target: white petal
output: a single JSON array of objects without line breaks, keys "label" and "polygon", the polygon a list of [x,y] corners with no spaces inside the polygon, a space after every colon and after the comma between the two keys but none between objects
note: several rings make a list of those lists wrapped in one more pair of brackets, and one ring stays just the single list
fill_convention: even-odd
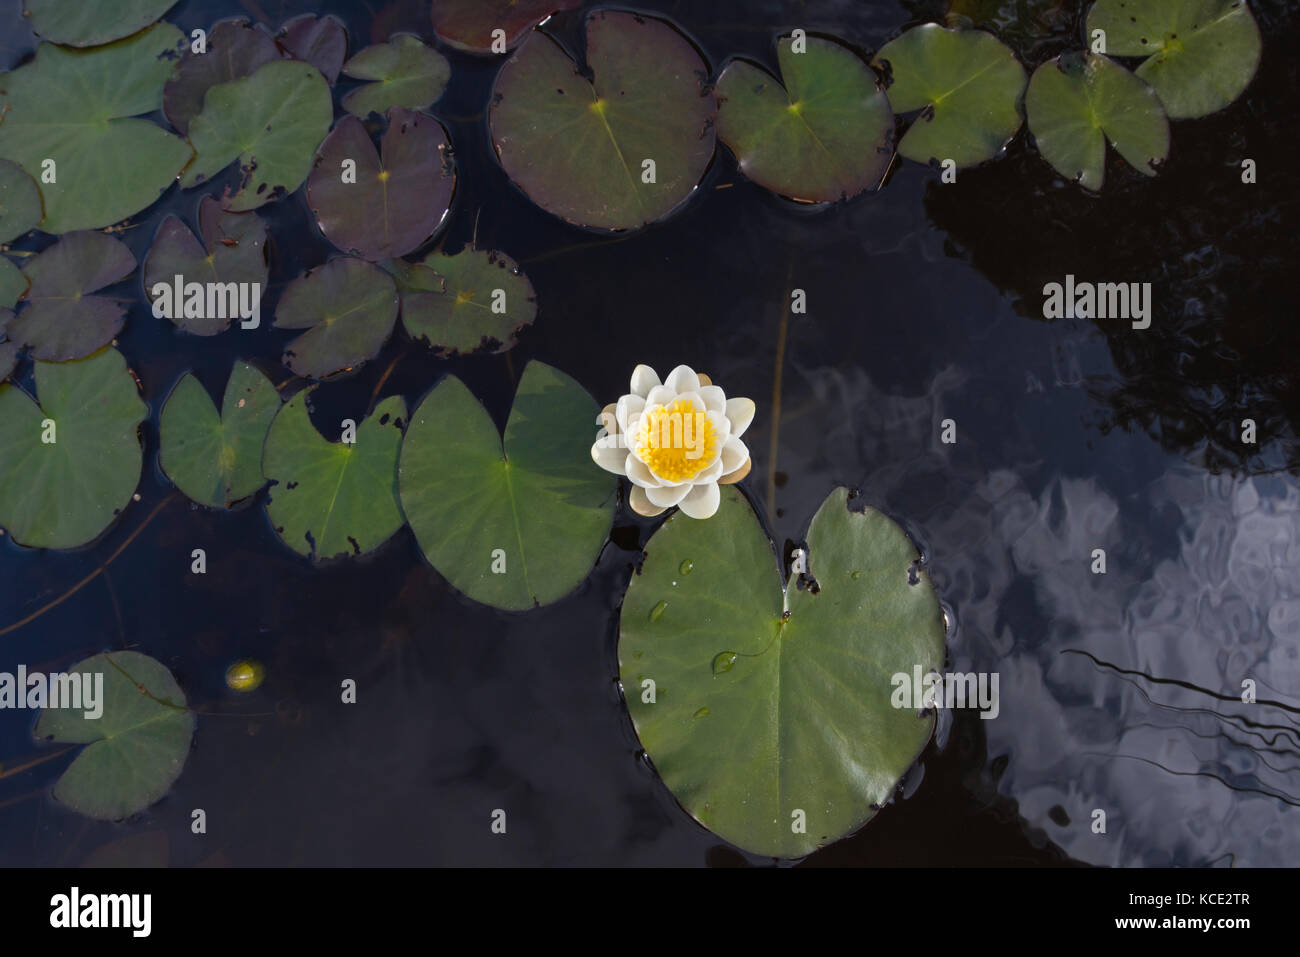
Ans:
[{"label": "white petal", "polygon": [[659,480],[641,460],[636,457],[634,453],[627,453],[625,460],[625,467],[626,475],[634,484],[648,488],[657,487],[662,484]]},{"label": "white petal", "polygon": [[738,438],[733,435],[727,441],[722,449],[721,459],[725,473],[730,473],[740,468],[748,458],[750,454],[745,444]]},{"label": "white petal", "polygon": [[712,385],[705,385],[700,388],[699,394],[704,401],[706,410],[725,413],[726,398],[724,390],[720,387]]},{"label": "white petal", "polygon": [[650,389],[646,397],[646,401],[645,408],[649,409],[655,406],[665,406],[671,403],[676,395],[675,391],[666,385],[658,385]]},{"label": "white petal", "polygon": [[744,433],[754,418],[756,408],[754,402],[748,398],[733,398],[726,401],[726,415],[731,424],[730,434],[739,438]]},{"label": "white petal", "polygon": [[627,455],[626,450],[615,447],[606,447],[603,443],[603,437],[598,437],[596,443],[592,446],[591,453],[593,461],[602,468],[617,475],[625,475],[625,462]]},{"label": "white petal", "polygon": [[689,366],[679,365],[672,370],[664,381],[665,385],[672,389],[673,393],[696,392],[702,387],[697,375]]},{"label": "white petal", "polygon": [[724,468],[720,457],[716,457],[713,462],[693,479],[694,484],[701,484],[709,482],[716,482],[724,473]]},{"label": "white petal", "polygon": [[707,410],[706,404],[699,392],[691,391],[678,394],[676,401],[685,401],[689,403],[693,409],[703,412]]},{"label": "white petal", "polygon": [[656,507],[667,508],[677,505],[691,491],[692,486],[687,484],[677,486],[645,489],[647,499]]},{"label": "white petal", "polygon": [[716,447],[720,448],[727,442],[732,433],[732,428],[729,420],[725,415],[711,411],[706,414],[713,429]]},{"label": "white petal", "polygon": [[654,505],[649,501],[645,489],[634,485],[629,496],[629,504],[636,513],[646,517],[653,517],[662,513],[665,509]]},{"label": "white petal", "polygon": [[632,394],[620,397],[616,407],[616,416],[617,423],[621,430],[625,432],[629,431],[628,420],[633,413],[639,413],[644,409],[645,401],[643,397]]},{"label": "white petal", "polygon": [[701,519],[706,519],[712,516],[718,509],[720,502],[720,491],[716,482],[710,482],[694,486],[691,491],[680,503],[681,511],[692,518]]},{"label": "white petal", "polygon": [[643,414],[642,412],[630,412],[628,418],[628,420],[623,432],[628,438],[628,444],[634,442],[639,431]]},{"label": "white petal", "polygon": [[634,370],[631,378],[630,387],[631,393],[644,398],[652,388],[661,384],[661,380],[653,368],[640,363]]}]

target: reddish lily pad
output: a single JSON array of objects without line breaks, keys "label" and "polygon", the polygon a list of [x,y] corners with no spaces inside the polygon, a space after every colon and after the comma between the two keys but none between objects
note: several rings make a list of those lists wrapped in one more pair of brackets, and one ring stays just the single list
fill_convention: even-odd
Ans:
[{"label": "reddish lily pad", "polygon": [[362,119],[372,112],[382,114],[395,105],[414,110],[424,109],[437,101],[445,89],[450,76],[450,65],[445,57],[410,34],[397,34],[387,42],[365,48],[348,61],[344,68],[345,74],[357,78],[377,81],[351,91],[342,101],[344,109]]},{"label": "reddish lily pad", "polygon": [[278,328],[309,330],[288,344],[284,354],[284,364],[298,375],[320,378],[360,365],[376,355],[391,335],[398,315],[398,298],[395,284],[389,275],[370,263],[354,258],[335,259],[295,280],[285,290],[277,307],[274,325]]},{"label": "reddish lily pad", "polygon": [[123,279],[136,268],[136,260],[127,246],[115,238],[99,232],[83,231],[68,234],[25,265],[24,272],[30,284],[26,297],[28,305],[7,327],[9,339],[30,346],[35,359],[61,362],[90,355],[111,341],[121,329],[127,310],[123,300],[91,294]]},{"label": "reddish lily pad", "polygon": [[666,22],[626,12],[598,10],[587,19],[587,66],[593,79],[589,80],[559,44],[542,31],[534,32],[497,74],[490,112],[490,127],[496,152],[506,173],[537,205],[574,224],[611,230],[633,229],[668,216],[692,194],[715,153],[715,100],[706,82],[708,68],[691,42]]},{"label": "reddish lily pad", "polygon": [[432,12],[433,29],[440,39],[458,49],[472,53],[489,54],[493,52],[494,31],[503,30],[506,49],[514,48],[529,30],[553,13],[581,7],[582,0],[435,0]]},{"label": "reddish lily pad", "polygon": [[[446,132],[439,122],[428,115],[394,107],[388,112],[389,124],[382,141],[382,159],[360,120],[353,116],[343,117],[319,149],[307,187],[307,197],[323,233],[339,249],[373,261],[395,258],[418,248],[437,230],[449,208],[456,182]],[[349,175],[355,164],[355,180]]]},{"label": "reddish lily pad", "polygon": [[163,92],[163,110],[170,123],[183,134],[187,133],[190,121],[201,112],[206,94],[214,86],[250,75],[261,65],[279,59],[281,54],[269,32],[259,25],[251,25],[245,18],[217,22],[209,32],[206,41],[206,52],[198,54],[187,48]]},{"label": "reddish lily pad", "polygon": [[[152,300],[152,290],[157,283],[173,284],[177,275],[183,277],[183,282],[216,283],[257,283],[260,291],[265,289],[268,276],[266,249],[267,227],[256,213],[228,213],[211,197],[203,197],[198,208],[199,239],[178,217],[168,216],[160,226],[143,268],[145,290]],[[229,328],[231,316],[186,317],[179,315],[170,318],[181,330],[202,336],[216,335]]]},{"label": "reddish lily pad", "polygon": [[331,15],[320,17],[310,14],[303,14],[287,21],[282,27],[278,42],[283,49],[296,59],[310,63],[323,74],[331,86],[336,82],[346,57],[347,45],[346,29],[339,19]]}]

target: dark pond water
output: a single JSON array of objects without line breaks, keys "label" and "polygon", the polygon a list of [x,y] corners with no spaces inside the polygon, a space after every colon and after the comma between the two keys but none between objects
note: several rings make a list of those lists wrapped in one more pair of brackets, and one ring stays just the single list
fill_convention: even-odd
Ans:
[{"label": "dark pond water", "polygon": [[[535,285],[541,313],[511,355],[437,360],[397,338],[355,377],[321,389],[321,422],[363,413],[382,372],[398,360],[384,389],[416,402],[444,372],[460,375],[503,423],[522,364],[535,357],[571,373],[604,403],[623,393],[632,366],[689,364],[758,403],[747,492],[787,548],[832,486],[847,483],[904,524],[924,550],[952,623],[947,669],[1000,674],[1000,716],[950,715],[891,805],[860,833],[811,856],[806,864],[974,864],[1271,865],[1300,863],[1300,485],[1296,477],[1300,392],[1295,301],[1296,213],[1296,4],[1255,0],[1266,43],[1261,72],[1245,96],[1220,115],[1174,124],[1171,163],[1152,181],[1113,162],[1100,199],[1062,183],[1019,135],[1005,158],[941,185],[936,171],[905,162],[880,193],[829,209],[794,208],[744,181],[723,149],[692,203],[668,222],[616,240],[568,227],[524,200],[490,157],[483,111],[496,64],[451,52],[453,84],[434,110],[450,127],[461,179],[442,245],[453,252],[472,238],[517,258]],[[100,649],[134,647],[164,661],[202,714],[186,771],[166,800],[120,825],[85,821],[48,797],[70,754],[0,778],[0,864],[75,864],[107,854],[143,864],[764,864],[721,842],[683,813],[644,762],[615,684],[618,606],[638,551],[656,525],[624,510],[591,578],[565,601],[524,615],[500,614],[459,597],[423,560],[408,529],[367,558],[314,569],[278,542],[259,504],[231,515],[204,512],[176,495],[154,465],[160,402],[186,368],[217,391],[236,357],[254,358],[279,381],[278,355],[289,335],[269,328],[197,341],[150,315],[135,278],[136,304],[120,342],[152,405],[140,498],[96,545],[76,553],[38,553],[0,544],[0,627],[26,616],[101,566],[154,515],[100,577],[30,624],[0,637],[0,668],[61,669]],[[772,63],[772,35],[795,25],[836,34],[869,51],[945,4],[827,1],[644,2],[690,32],[714,66],[733,53]],[[304,10],[337,12],[348,24],[353,49],[404,28],[430,39],[425,3],[183,2],[168,17],[185,31],[236,12],[278,23]],[[1042,320],[1042,285],[1070,274],[1095,281],[1151,281],[1155,306],[1150,330],[1114,320]],[[331,255],[300,195],[269,208],[275,242],[267,316],[286,282]],[[1009,25],[1004,36],[1032,68],[1081,36],[1084,4],[1041,2],[1035,23]],[[8,769],[48,753],[32,741],[30,712],[0,712],[0,760]],[[169,195],[123,237],[141,259],[166,211],[191,216],[201,191]],[[12,0],[0,4],[0,66],[13,66],[34,47]],[[265,662],[268,680],[250,697],[226,691],[224,669],[243,655]],[[770,451],[774,363],[785,334],[780,429]],[[807,291],[809,311],[781,326],[792,287]],[[1245,678],[1281,707],[1237,702]],[[509,836],[489,833],[492,809],[509,809]],[[208,551],[207,577],[188,575],[191,549]],[[358,682],[358,705],[338,704],[340,680]],[[206,809],[210,833],[190,835],[191,809]],[[1238,441],[1244,417],[1258,423],[1258,445]],[[1240,162],[1256,159],[1260,182],[1242,185]],[[957,445],[939,443],[943,418],[957,421]],[[1107,575],[1089,572],[1096,547],[1107,549]],[[1091,833],[1094,808],[1107,811],[1107,834]]]}]

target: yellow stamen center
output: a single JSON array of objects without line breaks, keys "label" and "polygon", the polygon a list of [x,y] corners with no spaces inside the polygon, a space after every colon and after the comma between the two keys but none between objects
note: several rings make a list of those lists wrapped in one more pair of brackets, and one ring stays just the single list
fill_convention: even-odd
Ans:
[{"label": "yellow stamen center", "polygon": [[693,479],[712,463],[717,447],[717,436],[711,423],[703,411],[698,411],[688,400],[678,399],[669,406],[656,405],[643,411],[634,447],[635,455],[661,480],[681,482]]}]

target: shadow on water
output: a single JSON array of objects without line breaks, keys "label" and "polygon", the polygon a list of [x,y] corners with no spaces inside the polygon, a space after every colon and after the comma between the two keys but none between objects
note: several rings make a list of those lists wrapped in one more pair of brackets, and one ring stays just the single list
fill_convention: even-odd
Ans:
[{"label": "shadow on water", "polygon": [[[577,377],[602,404],[622,394],[633,366],[689,364],[757,403],[748,489],[778,543],[797,540],[832,486],[844,482],[904,524],[922,549],[951,622],[947,670],[1000,675],[1001,714],[945,713],[936,739],[871,826],[808,859],[806,864],[1264,864],[1296,862],[1294,689],[1300,687],[1300,490],[1292,474],[1297,408],[1289,361],[1295,333],[1287,316],[1295,194],[1284,183],[1296,70],[1277,38],[1295,30],[1294,4],[1255,3],[1267,38],[1262,73],[1243,99],[1218,116],[1174,125],[1171,164],[1150,182],[1115,165],[1100,199],[1067,186],[1020,140],[1005,158],[941,186],[934,171],[904,163],[881,193],[827,209],[794,208],[744,181],[723,148],[693,201],[668,222],[613,240],[569,227],[526,202],[491,158],[483,112],[496,64],[452,52],[453,83],[433,111],[449,125],[460,177],[449,223],[431,246],[499,248],[518,261],[535,286],[540,314],[510,354],[440,360],[396,337],[372,363],[318,391],[314,419],[332,437],[342,417],[364,413],[379,386],[413,405],[448,371],[462,378],[503,425],[524,363],[537,357]],[[144,307],[138,277],[122,288],[138,298],[120,342],[151,402],[141,496],[101,541],[78,553],[37,553],[0,545],[0,628],[56,598],[140,532],[106,571],[42,618],[0,638],[0,668],[61,669],[102,648],[135,647],[164,661],[203,715],[185,772],[165,800],[120,825],[84,821],[48,795],[70,754],[0,779],[0,863],[43,864],[118,861],[191,864],[759,864],[692,823],[643,763],[615,683],[618,605],[640,548],[657,525],[622,508],[592,577],[562,602],[525,614],[499,614],[460,597],[422,558],[408,529],[366,558],[313,568],[278,542],[258,501],[230,515],[207,512],[176,498],[154,464],[160,402],[187,368],[216,392],[236,357],[255,357],[278,382],[285,333],[269,328],[200,342],[177,335]],[[773,64],[772,35],[799,24],[874,50],[934,4],[664,2],[636,4],[681,21],[715,66],[731,53]],[[1157,308],[1150,330],[1041,318],[1042,285],[1068,274],[1097,281],[1152,281]],[[300,195],[265,210],[274,238],[267,318],[287,281],[332,256]],[[430,38],[422,2],[367,6],[338,0],[310,7],[345,18],[354,50],[399,28]],[[186,30],[249,11],[275,25],[308,5],[271,0],[230,4],[183,0],[168,18]],[[1047,3],[1042,25],[1011,41],[1032,65],[1078,27],[1082,4]],[[197,192],[169,194],[123,237],[141,259],[163,214],[193,215]],[[0,716],[0,756],[19,763],[47,752],[31,743],[32,714]],[[224,689],[225,666],[246,655],[266,663],[266,684],[243,698]],[[1246,677],[1287,708],[1234,706]],[[777,347],[784,349],[780,428],[769,448]],[[1249,414],[1259,423],[1260,446],[1244,451],[1229,426]],[[11,65],[31,46],[16,29],[0,48]],[[807,291],[809,314],[784,319],[792,287]],[[202,841],[189,833],[190,812],[203,807],[211,824]],[[1258,159],[1260,183],[1240,185],[1241,156]],[[193,547],[208,550],[208,575],[188,574]],[[506,839],[488,830],[494,808],[510,814]],[[358,705],[338,703],[343,678],[357,680]],[[1094,548],[1107,550],[1107,574],[1089,571]],[[574,38],[581,18],[566,14],[554,26]],[[956,422],[957,444],[939,441],[944,418]],[[1093,833],[1094,810],[1107,811],[1107,833]]]}]

